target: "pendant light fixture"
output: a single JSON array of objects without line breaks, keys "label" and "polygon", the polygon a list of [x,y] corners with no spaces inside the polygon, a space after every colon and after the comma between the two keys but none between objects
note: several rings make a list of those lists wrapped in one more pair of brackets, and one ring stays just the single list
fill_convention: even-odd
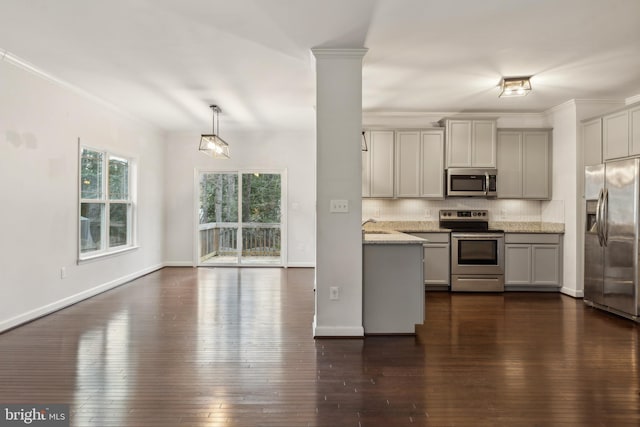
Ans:
[{"label": "pendant light fixture", "polygon": [[214,158],[223,159],[229,159],[230,157],[229,145],[218,135],[219,131],[218,116],[221,110],[217,105],[209,105],[213,113],[212,134],[202,134],[198,150]]},{"label": "pendant light fixture", "polygon": [[362,130],[361,150],[362,151],[368,151],[368,147],[366,137],[366,132]]}]

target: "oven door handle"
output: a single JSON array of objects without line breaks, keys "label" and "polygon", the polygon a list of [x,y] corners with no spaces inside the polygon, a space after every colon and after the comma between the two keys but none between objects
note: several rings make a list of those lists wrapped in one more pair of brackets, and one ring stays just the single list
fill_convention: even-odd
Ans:
[{"label": "oven door handle", "polygon": [[484,240],[489,239],[496,239],[503,238],[505,234],[492,233],[474,232],[472,233],[452,233],[451,237],[454,238],[473,240],[477,240],[480,239]]}]

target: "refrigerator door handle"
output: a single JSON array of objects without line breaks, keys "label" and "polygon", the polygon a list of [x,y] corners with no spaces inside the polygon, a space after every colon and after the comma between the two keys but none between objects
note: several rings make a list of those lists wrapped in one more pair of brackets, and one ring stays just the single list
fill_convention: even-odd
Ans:
[{"label": "refrigerator door handle", "polygon": [[601,212],[603,193],[603,189],[600,189],[597,201],[596,208],[595,213],[596,211],[596,220],[595,218],[596,226],[596,233],[598,237],[599,244],[602,248],[603,242],[601,220],[602,222]]},{"label": "refrigerator door handle", "polygon": [[601,217],[603,228],[603,233],[602,231],[604,247],[606,247],[608,243],[608,191],[609,190],[605,189],[603,194],[602,213]]}]

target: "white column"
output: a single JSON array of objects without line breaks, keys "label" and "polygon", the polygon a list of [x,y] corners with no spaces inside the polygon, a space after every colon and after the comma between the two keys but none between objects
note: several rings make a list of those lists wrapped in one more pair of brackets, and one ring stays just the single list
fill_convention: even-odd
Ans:
[{"label": "white column", "polygon": [[[362,60],[368,49],[331,49],[317,48],[312,50],[316,64],[316,152],[316,272],[315,313],[313,331],[315,337],[328,336],[363,336],[362,307],[363,296],[362,289],[361,180],[362,80]],[[330,213],[331,200],[347,200],[348,213]],[[330,299],[330,292],[333,287],[337,288],[337,299]]]}]

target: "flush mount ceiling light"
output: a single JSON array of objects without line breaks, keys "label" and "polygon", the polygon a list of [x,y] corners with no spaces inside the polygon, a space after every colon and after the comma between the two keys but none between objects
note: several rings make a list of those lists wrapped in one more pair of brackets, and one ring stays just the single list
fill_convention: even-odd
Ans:
[{"label": "flush mount ceiling light", "polygon": [[213,112],[212,134],[202,134],[198,150],[214,158],[223,159],[229,159],[230,157],[229,146],[223,139],[218,136],[219,131],[218,116],[221,110],[217,105],[209,105]]},{"label": "flush mount ceiling light", "polygon": [[532,88],[530,80],[531,76],[527,77],[503,77],[500,83],[500,87],[501,91],[498,97],[509,97],[524,96],[528,95]]}]

